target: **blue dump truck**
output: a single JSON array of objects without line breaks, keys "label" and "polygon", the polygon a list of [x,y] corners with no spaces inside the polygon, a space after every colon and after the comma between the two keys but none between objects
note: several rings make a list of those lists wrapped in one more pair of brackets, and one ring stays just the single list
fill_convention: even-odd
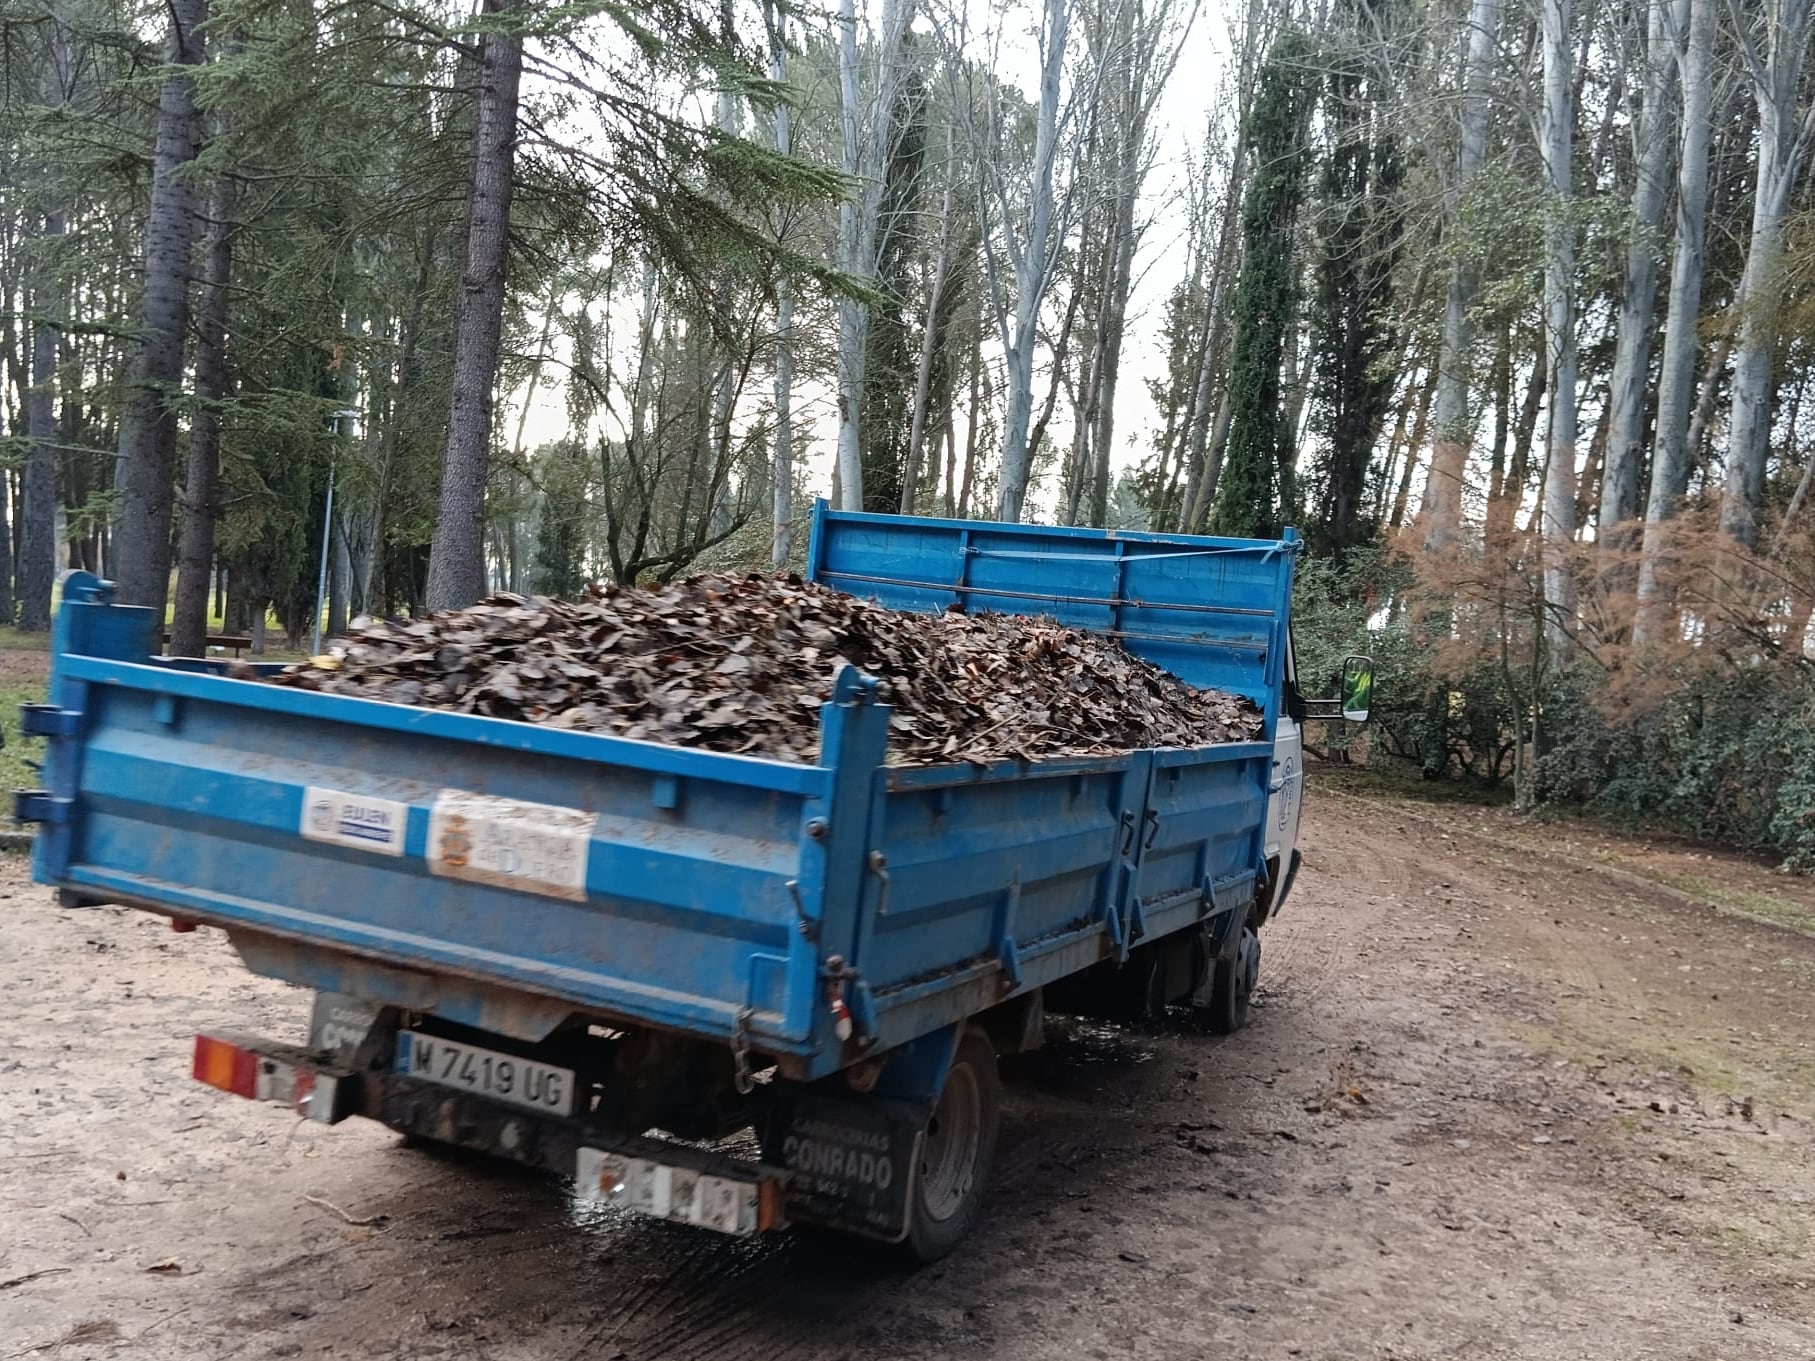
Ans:
[{"label": "blue dump truck", "polygon": [[[991,1168],[998,1121],[998,1057],[1038,1045],[1046,1010],[1127,1019],[1190,1005],[1220,1032],[1241,1027],[1260,962],[1259,932],[1291,891],[1302,781],[1299,698],[1288,623],[1297,542],[1173,537],[830,512],[813,518],[809,575],[818,582],[904,610],[1030,613],[1105,633],[1189,683],[1247,696],[1265,713],[1262,740],[1080,760],[912,768],[888,764],[890,713],[873,679],[845,667],[822,711],[817,765],[726,755],[259,683],[209,661],[154,657],[152,613],[112,603],[109,585],[79,572],[65,580],[48,704],[27,707],[23,730],[46,739],[45,788],[18,795],[17,816],[38,825],[33,872],[70,907],[118,903],[223,930],[251,971],[315,990],[311,1030],[301,1044],[227,1033],[196,1037],[192,1071],[201,1082],[329,1124],[359,1114],[419,1138],[508,1158],[575,1180],[577,1195],[739,1236],[805,1222],[903,1246],[923,1261],[948,1253],[975,1219]],[[1351,659],[1344,694],[1316,716],[1365,718],[1366,659]]]}]

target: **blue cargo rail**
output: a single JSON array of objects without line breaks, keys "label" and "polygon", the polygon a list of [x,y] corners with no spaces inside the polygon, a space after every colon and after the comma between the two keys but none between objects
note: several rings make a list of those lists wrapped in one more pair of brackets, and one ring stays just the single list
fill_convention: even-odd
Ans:
[{"label": "blue cargo rail", "polygon": [[[1264,715],[1260,740],[1092,759],[910,768],[886,763],[890,712],[873,679],[846,667],[824,708],[817,766],[728,755],[257,683],[218,663],[154,657],[152,612],[114,604],[109,585],[79,572],[65,580],[48,704],[26,708],[24,731],[46,737],[45,788],[20,794],[17,815],[40,824],[33,871],[71,906],[117,902],[224,930],[251,969],[320,994],[308,1045],[199,1037],[196,1076],[333,1121],[353,1113],[547,1167],[646,1211],[738,1233],[804,1218],[899,1242],[924,1258],[946,1252],[974,1216],[993,1136],[993,1055],[1037,1043],[1042,1003],[1109,1015],[1187,1001],[1239,1026],[1259,959],[1253,935],[1283,896],[1280,750],[1290,720],[1288,608],[1297,543],[1123,534],[832,512],[816,507],[808,560],[813,580],[905,610],[1032,613],[1106,633],[1187,682],[1247,696]],[[703,1141],[755,1121],[765,1156],[753,1165],[646,1137],[650,1128]],[[554,1110],[525,1104],[532,1077],[537,1093],[561,1092]],[[424,1045],[457,1067],[421,1070]]]}]

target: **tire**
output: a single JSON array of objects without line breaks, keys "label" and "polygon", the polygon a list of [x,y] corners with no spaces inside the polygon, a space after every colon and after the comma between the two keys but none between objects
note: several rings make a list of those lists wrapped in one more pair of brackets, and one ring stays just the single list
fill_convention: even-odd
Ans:
[{"label": "tire", "polygon": [[923,1264],[936,1261],[950,1253],[966,1235],[979,1215],[994,1162],[1000,1117],[1000,1084],[995,1051],[981,1030],[969,1030],[960,1041],[938,1103],[922,1139],[911,1198],[909,1233],[902,1247],[910,1258]]},{"label": "tire", "polygon": [[1258,934],[1252,926],[1244,925],[1239,943],[1232,957],[1218,960],[1214,967],[1212,997],[1205,1019],[1214,1033],[1228,1035],[1240,1030],[1247,1024],[1250,1000],[1259,974],[1261,952]]}]

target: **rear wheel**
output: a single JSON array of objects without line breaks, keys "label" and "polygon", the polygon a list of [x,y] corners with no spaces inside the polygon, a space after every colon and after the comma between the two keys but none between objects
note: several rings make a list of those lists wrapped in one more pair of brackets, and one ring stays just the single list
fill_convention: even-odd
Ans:
[{"label": "rear wheel", "polygon": [[1258,978],[1261,951],[1257,931],[1250,925],[1244,925],[1234,954],[1215,962],[1211,1003],[1205,1017],[1211,1029],[1220,1034],[1233,1034],[1247,1024],[1250,1000]]},{"label": "rear wheel", "polygon": [[984,1033],[970,1030],[960,1042],[938,1102],[924,1132],[916,1166],[906,1250],[920,1262],[932,1262],[946,1255],[960,1242],[978,1217],[993,1164],[999,1126],[1000,1085],[995,1052]]}]

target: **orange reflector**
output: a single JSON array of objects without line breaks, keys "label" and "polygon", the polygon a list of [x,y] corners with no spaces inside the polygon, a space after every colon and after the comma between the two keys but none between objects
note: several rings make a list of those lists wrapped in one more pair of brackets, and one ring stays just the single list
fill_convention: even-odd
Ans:
[{"label": "orange reflector", "polygon": [[218,1089],[249,1099],[256,1096],[258,1063],[257,1056],[226,1041],[205,1035],[196,1035],[195,1040],[192,1074],[195,1079]]},{"label": "orange reflector", "polygon": [[766,1179],[759,1184],[758,1219],[758,1229],[764,1231],[786,1227],[788,1223],[785,1207],[786,1183],[778,1179]]}]

